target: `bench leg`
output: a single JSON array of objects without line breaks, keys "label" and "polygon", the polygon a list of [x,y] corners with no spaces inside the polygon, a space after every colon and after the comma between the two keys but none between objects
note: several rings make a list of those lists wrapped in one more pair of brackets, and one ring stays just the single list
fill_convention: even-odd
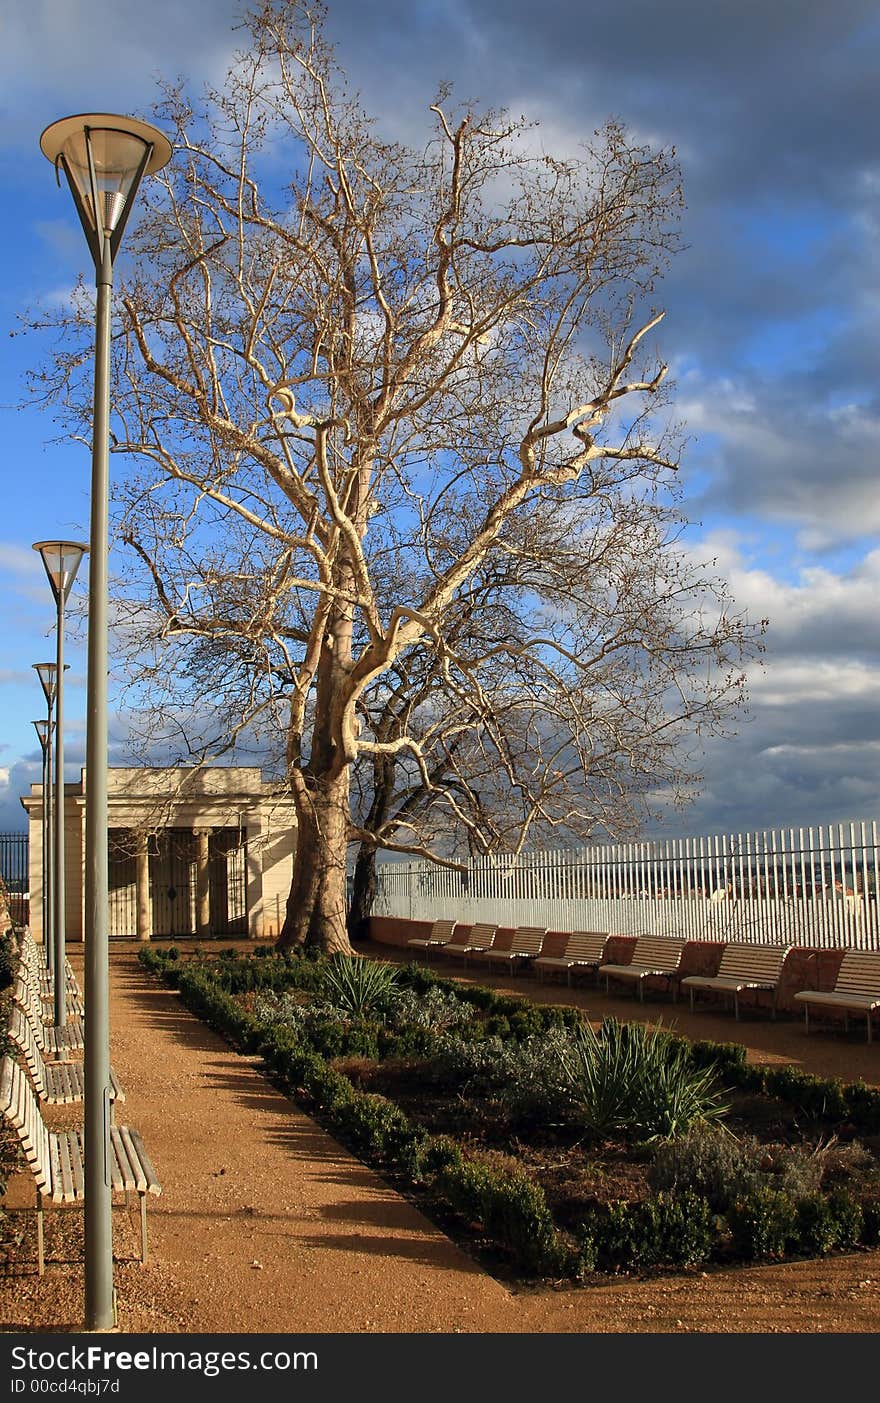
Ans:
[{"label": "bench leg", "polygon": [[810,1030],[809,1023],[809,1005],[805,1002],[805,1034],[808,1035]]},{"label": "bench leg", "polygon": [[739,1010],[738,995],[738,991],[734,990],[734,998],[735,1020],[739,1022]]},{"label": "bench leg", "polygon": [[689,988],[690,1004],[690,1012],[693,1013],[694,1011],[694,992],[693,988]]},{"label": "bench leg", "polygon": [[849,1033],[849,1021],[848,1010],[844,1010],[844,1029],[845,1033]]},{"label": "bench leg", "polygon": [[36,1200],[37,1232],[38,1275],[43,1276],[45,1265],[44,1252],[44,1226],[42,1193],[37,1189]]},{"label": "bench leg", "polygon": [[869,1009],[867,1013],[867,1042],[872,1043],[872,1026],[871,1022],[872,1016],[872,1011]]},{"label": "bench leg", "polygon": [[147,1227],[146,1204],[146,1192],[139,1195],[140,1201],[141,1239],[141,1262],[146,1264],[147,1258]]},{"label": "bench leg", "polygon": [[640,977],[637,982],[639,999],[640,1003],[644,1003],[644,979]]}]

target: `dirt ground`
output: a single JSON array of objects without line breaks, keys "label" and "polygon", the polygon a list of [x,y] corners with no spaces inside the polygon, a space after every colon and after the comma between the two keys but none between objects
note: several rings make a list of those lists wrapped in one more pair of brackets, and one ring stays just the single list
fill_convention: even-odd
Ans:
[{"label": "dirt ground", "polygon": [[[353,1333],[632,1334],[709,1333],[792,1334],[875,1333],[880,1325],[880,1249],[820,1260],[654,1277],[610,1279],[600,1285],[539,1291],[513,1289],[491,1276],[375,1173],[361,1164],[263,1078],[256,1059],[239,1057],[139,968],[133,947],[118,945],[111,952],[112,1062],[128,1097],[118,1117],[140,1130],[162,1183],[162,1195],[148,1201],[149,1259],[140,1264],[137,1204],[113,1209],[119,1330],[145,1334]],[[541,1000],[576,1002],[598,1020],[609,1013],[661,1022],[688,1036],[744,1042],[755,1059],[793,1063],[815,1073],[880,1084],[880,1046],[865,1044],[864,1033],[804,1035],[802,1023],[759,1015],[735,1024],[731,1014],[688,1011],[657,1000],[640,1007],[633,999],[495,977],[491,983]],[[0,1331],[59,1333],[83,1330],[82,1213],[75,1209],[46,1210],[46,1275],[37,1278],[33,1180],[25,1174],[13,1176],[5,1204],[21,1241],[0,1265]],[[489,982],[477,969],[467,977]]]}]

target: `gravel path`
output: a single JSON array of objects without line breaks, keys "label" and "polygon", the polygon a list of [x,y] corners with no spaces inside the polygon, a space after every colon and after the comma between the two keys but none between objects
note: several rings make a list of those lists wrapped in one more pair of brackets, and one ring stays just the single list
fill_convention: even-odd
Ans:
[{"label": "gravel path", "polygon": [[[866,1251],[826,1260],[637,1280],[624,1279],[593,1288],[513,1292],[482,1270],[414,1207],[343,1149],[261,1076],[256,1059],[240,1057],[140,970],[132,950],[115,950],[111,959],[112,1060],[128,1096],[120,1117],[140,1129],[163,1185],[163,1194],[149,1202],[150,1258],[140,1265],[137,1206],[114,1208],[114,1241],[120,1330],[141,1333],[335,1333],[876,1332],[880,1326],[880,1251]],[[24,1238],[3,1269],[0,1330],[82,1330],[82,1214],[75,1210],[47,1210],[47,1273],[36,1278],[32,1179],[16,1175],[5,1202]],[[823,1041],[833,1062],[852,1057],[852,1077],[880,1066],[880,1050],[820,1036],[806,1043],[795,1026],[757,1021],[741,1025],[748,1038],[779,1043],[778,1057],[786,1057],[789,1042],[821,1061]],[[731,1038],[731,1019],[702,1017],[700,1036]],[[687,1017],[676,1015],[679,1031],[687,1032]],[[587,993],[589,1007],[605,1002]]]}]

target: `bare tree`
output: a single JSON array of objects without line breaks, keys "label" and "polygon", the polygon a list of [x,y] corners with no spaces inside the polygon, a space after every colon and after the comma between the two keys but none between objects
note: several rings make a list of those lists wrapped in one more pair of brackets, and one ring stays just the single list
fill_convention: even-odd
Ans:
[{"label": "bare tree", "polygon": [[[216,697],[219,748],[262,726],[284,729],[286,780],[298,814],[298,850],[281,943],[345,951],[345,861],[350,840],[423,851],[524,846],[558,824],[583,834],[655,786],[685,779],[676,748],[684,731],[720,725],[741,701],[741,664],[755,633],[703,571],[690,569],[668,498],[678,442],[664,415],[665,368],[648,346],[662,315],[648,300],[674,246],[681,196],[674,154],[636,144],[612,121],[574,158],[545,155],[534,129],[496,113],[456,112],[445,90],[431,106],[433,135],[423,152],[383,141],[350,93],[321,34],[321,7],[269,0],[244,20],[245,44],[223,87],[196,106],[181,89],[166,90],[157,114],[175,140],[176,158],[149,190],[133,248],[135,271],[121,290],[114,368],[115,448],[131,465],[118,493],[139,633],[155,638],[149,669],[196,698]],[[76,309],[42,387],[88,421],[88,363]],[[358,765],[372,767],[374,795],[393,772],[403,789],[363,827],[351,822],[351,775]]]}]

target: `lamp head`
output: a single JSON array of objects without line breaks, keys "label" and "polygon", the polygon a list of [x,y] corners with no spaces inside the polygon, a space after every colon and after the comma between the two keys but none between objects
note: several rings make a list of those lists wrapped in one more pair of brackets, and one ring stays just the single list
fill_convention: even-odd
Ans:
[{"label": "lamp head", "polygon": [[88,546],[83,542],[60,541],[43,541],[34,544],[32,548],[40,553],[56,602],[65,605],[83,556],[88,550]]},{"label": "lamp head", "polygon": [[58,171],[64,169],[96,264],[100,265],[105,243],[109,243],[111,257],[115,255],[142,176],[162,169],[171,158],[171,145],[162,133],[146,122],[114,114],[96,113],[71,116],[55,122],[45,129],[40,139],[40,148]]},{"label": "lamp head", "polygon": [[50,711],[54,703],[57,687],[57,664],[53,662],[45,662],[43,663],[36,663],[32,665],[38,674]]}]

